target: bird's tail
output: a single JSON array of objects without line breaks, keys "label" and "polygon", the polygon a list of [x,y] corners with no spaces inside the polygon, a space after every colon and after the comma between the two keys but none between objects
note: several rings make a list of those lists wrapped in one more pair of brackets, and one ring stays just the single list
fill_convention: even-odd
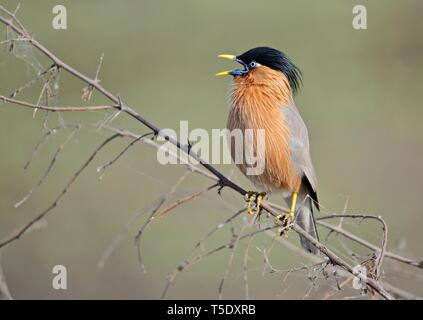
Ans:
[{"label": "bird's tail", "polygon": [[[318,240],[318,237],[316,225],[313,212],[313,201],[303,186],[302,186],[299,193],[298,192],[297,204],[296,223],[309,234],[313,237]],[[310,241],[303,236],[299,234],[301,246],[310,253],[316,254],[320,251]]]}]

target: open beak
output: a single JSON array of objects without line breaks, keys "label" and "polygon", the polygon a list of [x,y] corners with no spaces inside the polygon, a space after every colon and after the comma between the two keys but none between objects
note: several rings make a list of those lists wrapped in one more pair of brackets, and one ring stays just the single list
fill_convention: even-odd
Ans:
[{"label": "open beak", "polygon": [[[235,55],[225,54],[221,54],[217,56],[220,58],[222,58],[234,61],[236,61],[238,60]],[[234,70],[230,70],[221,72],[214,74],[217,76],[232,75],[234,74]]]}]

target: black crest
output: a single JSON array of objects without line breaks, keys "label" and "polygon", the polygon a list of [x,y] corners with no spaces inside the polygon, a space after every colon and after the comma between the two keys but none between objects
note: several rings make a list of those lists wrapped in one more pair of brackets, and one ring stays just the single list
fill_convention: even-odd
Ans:
[{"label": "black crest", "polygon": [[268,47],[258,47],[251,49],[236,57],[248,65],[252,60],[260,64],[268,67],[272,69],[280,71],[285,74],[293,91],[293,94],[297,92],[302,82],[302,74],[299,68],[282,52],[278,50]]}]

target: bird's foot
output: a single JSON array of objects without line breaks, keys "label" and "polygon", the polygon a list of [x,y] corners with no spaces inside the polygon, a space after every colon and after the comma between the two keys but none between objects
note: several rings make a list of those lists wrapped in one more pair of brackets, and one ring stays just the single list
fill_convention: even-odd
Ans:
[{"label": "bird's foot", "polygon": [[262,208],[261,207],[261,203],[264,198],[265,198],[266,194],[265,192],[256,192],[250,191],[245,194],[245,200],[247,203],[247,211],[249,215],[252,215],[259,214]]},{"label": "bird's foot", "polygon": [[281,223],[282,227],[278,230],[280,236],[284,236],[287,237],[287,233],[292,227],[292,223],[294,219],[295,215],[293,211],[289,211],[291,212],[285,214],[281,214],[276,217],[277,222]]}]

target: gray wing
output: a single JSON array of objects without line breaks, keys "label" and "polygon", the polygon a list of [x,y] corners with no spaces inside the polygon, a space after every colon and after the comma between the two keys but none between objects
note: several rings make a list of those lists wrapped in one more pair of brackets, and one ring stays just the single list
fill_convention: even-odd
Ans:
[{"label": "gray wing", "polygon": [[290,132],[289,145],[292,159],[296,170],[298,174],[306,176],[313,190],[316,191],[317,185],[317,180],[314,169],[312,164],[309,146],[309,140],[307,128],[298,110],[295,105],[281,107],[280,109],[284,116]]}]

